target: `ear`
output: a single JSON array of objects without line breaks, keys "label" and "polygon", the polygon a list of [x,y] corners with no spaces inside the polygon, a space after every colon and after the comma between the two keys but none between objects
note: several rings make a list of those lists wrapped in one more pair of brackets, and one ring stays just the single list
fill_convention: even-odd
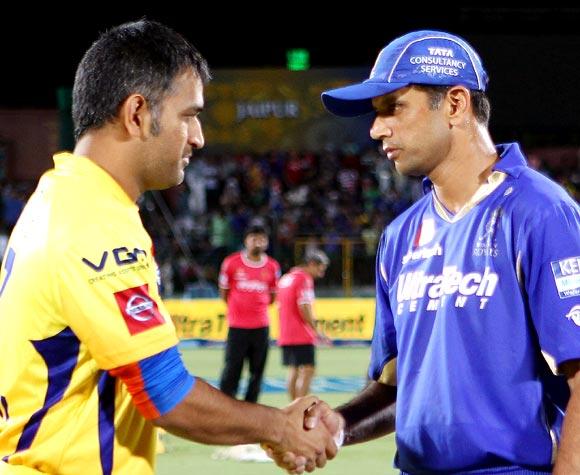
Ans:
[{"label": "ear", "polygon": [[447,91],[446,100],[448,107],[449,121],[450,125],[458,125],[464,121],[468,112],[471,108],[471,95],[468,89],[462,86],[454,86]]},{"label": "ear", "polygon": [[125,131],[130,137],[141,138],[146,138],[150,135],[151,119],[151,112],[147,100],[141,94],[132,94],[125,99],[120,108],[118,116]]}]

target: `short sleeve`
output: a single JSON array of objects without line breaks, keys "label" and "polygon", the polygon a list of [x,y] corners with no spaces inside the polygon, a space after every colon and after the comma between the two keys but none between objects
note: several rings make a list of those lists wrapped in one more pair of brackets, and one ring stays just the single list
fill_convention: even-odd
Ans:
[{"label": "short sleeve", "polygon": [[538,334],[542,349],[555,359],[557,365],[567,360],[580,358],[580,217],[578,205],[562,202],[544,209],[530,218],[518,250],[526,293],[529,299],[529,306],[532,319]]},{"label": "short sleeve", "polygon": [[387,268],[385,260],[386,242],[386,230],[380,240],[377,253],[375,274],[376,278],[376,304],[375,323],[371,349],[371,361],[369,369],[369,375],[371,379],[378,380],[382,372],[384,367],[389,361],[397,356],[396,333],[393,316],[391,309],[389,295]]},{"label": "short sleeve", "polygon": [[296,290],[297,302],[299,305],[306,304],[313,304],[315,296],[314,293],[313,280],[309,279],[304,275],[301,275],[296,284]]},{"label": "short sleeve", "polygon": [[276,260],[272,259],[271,261],[273,269],[272,278],[269,285],[270,287],[270,292],[273,293],[277,291],[278,282],[281,276],[281,269],[279,264]]},{"label": "short sleeve", "polygon": [[223,289],[230,289],[230,277],[229,275],[231,258],[226,258],[223,262],[220,269],[218,280],[219,287]]},{"label": "short sleeve", "polygon": [[172,321],[159,296],[157,284],[157,268],[152,255],[150,241],[142,229],[142,235],[137,237],[132,246],[117,246],[107,243],[116,242],[115,236],[102,236],[99,240],[79,239],[60,253],[57,275],[62,313],[73,331],[86,346],[101,369],[110,369],[140,360],[160,352],[175,345],[178,341]]}]

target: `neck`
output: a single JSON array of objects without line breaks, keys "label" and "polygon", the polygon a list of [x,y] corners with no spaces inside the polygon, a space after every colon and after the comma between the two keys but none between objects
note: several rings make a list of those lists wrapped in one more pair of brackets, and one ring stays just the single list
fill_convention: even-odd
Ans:
[{"label": "neck", "polygon": [[248,251],[246,251],[246,257],[250,260],[256,262],[257,262],[261,261],[263,254],[260,252],[253,254]]},{"label": "neck", "polygon": [[121,187],[133,201],[137,201],[143,190],[139,183],[138,176],[135,172],[136,168],[132,159],[133,155],[128,145],[111,137],[112,131],[100,130],[88,132],[79,139],[74,149],[73,154],[87,157],[107,172]]},{"label": "neck", "polygon": [[458,146],[454,147],[448,157],[439,164],[428,176],[434,185],[434,190],[438,198],[447,209],[454,213],[458,212],[470,199],[481,185],[486,182],[498,157],[495,148],[487,130],[479,125],[476,131]]},{"label": "neck", "polygon": [[311,267],[312,266],[306,265],[304,265],[300,267],[314,279],[315,277],[316,279],[316,270]]}]

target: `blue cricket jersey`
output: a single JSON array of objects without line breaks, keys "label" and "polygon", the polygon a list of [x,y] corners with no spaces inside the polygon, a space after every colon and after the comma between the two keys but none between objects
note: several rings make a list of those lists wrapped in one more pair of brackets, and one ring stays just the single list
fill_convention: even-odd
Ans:
[{"label": "blue cricket jersey", "polygon": [[498,145],[499,159],[490,178],[469,210],[454,217],[445,211],[432,191],[392,222],[383,233],[377,255],[377,308],[369,375],[377,381],[386,364],[396,357],[398,393],[396,423],[397,455],[394,464],[404,472],[419,473],[509,473],[549,472],[553,462],[565,407],[569,394],[564,377],[552,375],[547,360],[557,364],[580,357],[580,209],[560,186],[528,167],[518,144]]}]

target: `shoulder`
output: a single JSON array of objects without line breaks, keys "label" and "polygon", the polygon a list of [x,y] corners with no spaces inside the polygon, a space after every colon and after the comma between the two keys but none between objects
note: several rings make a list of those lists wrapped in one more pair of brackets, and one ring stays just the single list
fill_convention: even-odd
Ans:
[{"label": "shoulder", "polygon": [[151,249],[151,241],[141,222],[136,205],[118,202],[105,194],[98,196],[92,191],[83,190],[76,184],[61,181],[57,183],[52,174],[48,173],[41,180],[37,189],[30,199],[22,215],[19,225],[24,234],[32,235],[40,242],[44,242],[51,252],[56,254],[94,251],[98,253],[117,248],[142,248]]},{"label": "shoulder", "polygon": [[223,267],[227,267],[241,262],[241,257],[240,252],[236,252],[231,254],[225,258],[222,264]]},{"label": "shoulder", "polygon": [[278,272],[280,271],[280,265],[277,260],[271,257],[272,256],[267,256],[267,266],[268,266],[275,271]]},{"label": "shoulder", "polygon": [[504,208],[513,210],[515,216],[540,218],[550,214],[554,208],[563,207],[577,208],[577,204],[561,186],[551,179],[528,166],[526,158],[518,143],[500,144],[496,147],[501,159],[496,165],[495,169],[507,174],[506,185],[504,189],[502,201],[506,204]]},{"label": "shoulder", "polygon": [[295,267],[291,272],[297,282],[303,282],[307,281],[310,276],[305,270],[300,267]]},{"label": "shoulder", "polygon": [[536,220],[548,217],[556,210],[564,210],[564,212],[570,212],[577,214],[579,210],[578,204],[574,200],[560,185],[544,175],[532,169],[526,168],[518,177],[514,182],[517,188],[512,205],[515,213],[521,216],[525,216]]}]

